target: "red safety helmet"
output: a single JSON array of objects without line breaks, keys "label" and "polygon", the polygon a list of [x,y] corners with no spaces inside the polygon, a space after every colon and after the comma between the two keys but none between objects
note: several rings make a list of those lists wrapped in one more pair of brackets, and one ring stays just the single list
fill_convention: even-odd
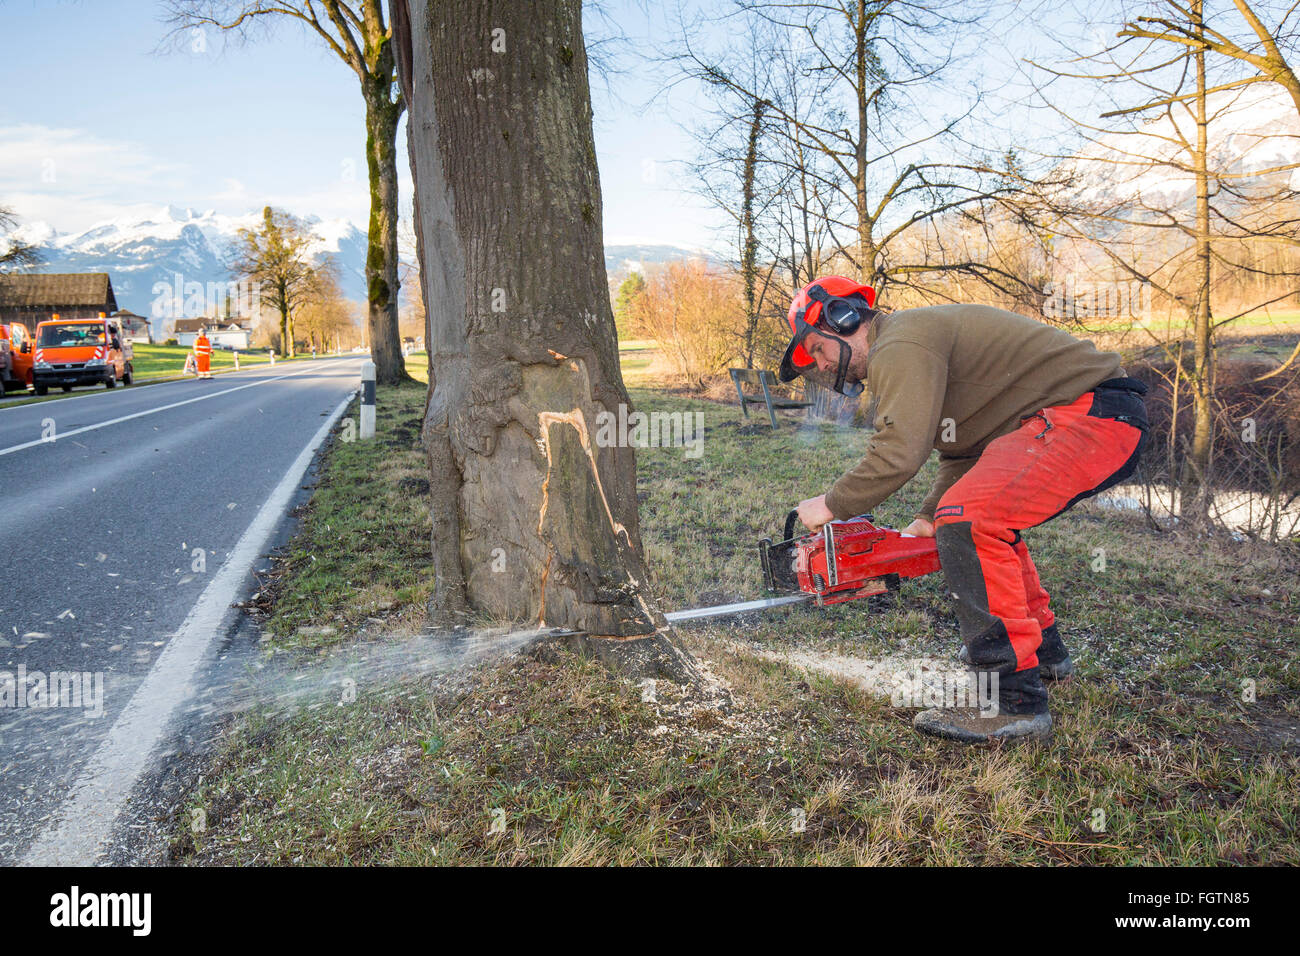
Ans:
[{"label": "red safety helmet", "polygon": [[782,382],[789,382],[816,369],[816,363],[801,344],[811,331],[833,336],[839,341],[840,349],[839,367],[833,389],[844,394],[857,394],[862,390],[860,384],[845,392],[845,382],[851,350],[841,337],[855,333],[863,322],[874,318],[876,295],[874,288],[842,276],[831,275],[818,278],[799,291],[792,301],[787,318],[793,335],[780,364],[778,376]]}]

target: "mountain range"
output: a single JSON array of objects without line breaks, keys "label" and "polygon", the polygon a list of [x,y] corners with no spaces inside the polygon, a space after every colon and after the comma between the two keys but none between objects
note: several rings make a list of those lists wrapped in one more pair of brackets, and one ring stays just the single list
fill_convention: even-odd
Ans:
[{"label": "mountain range", "polygon": [[[15,230],[14,236],[37,246],[43,259],[39,272],[55,273],[108,272],[119,307],[153,318],[156,333],[162,333],[161,320],[152,306],[162,290],[173,290],[178,275],[182,283],[228,283],[232,278],[225,262],[239,229],[256,227],[261,218],[260,210],[239,217],[169,205],[100,222],[78,232],[60,232],[46,222],[28,222]],[[346,219],[329,220],[308,220],[318,238],[309,251],[316,258],[330,254],[337,259],[344,294],[353,299],[364,299],[364,268],[367,235]]]},{"label": "mountain range", "polygon": [[[163,289],[169,297],[179,275],[184,283],[228,283],[232,277],[226,266],[229,250],[240,229],[256,227],[262,214],[257,209],[239,217],[169,204],[97,223],[80,232],[60,232],[44,221],[27,222],[14,231],[14,237],[37,246],[44,260],[37,271],[49,273],[108,272],[120,308],[151,317],[157,334],[163,333],[163,319],[153,305]],[[365,299],[364,267],[367,242],[366,232],[348,219],[308,219],[308,223],[319,238],[310,249],[314,257],[332,256],[336,259],[345,296],[359,303]],[[702,251],[668,244],[624,243],[605,247],[606,265],[611,276],[621,275],[638,266],[706,255]]]},{"label": "mountain range", "polygon": [[[1124,131],[1098,135],[1065,165],[1079,177],[1077,188],[1082,197],[1102,204],[1139,202],[1151,208],[1175,208],[1195,201],[1195,186],[1187,146],[1196,142],[1196,124],[1188,102]],[[1300,191],[1300,121],[1294,101],[1282,87],[1269,82],[1211,93],[1207,98],[1207,168],[1239,188],[1249,189],[1255,177],[1266,180],[1270,186]]]}]

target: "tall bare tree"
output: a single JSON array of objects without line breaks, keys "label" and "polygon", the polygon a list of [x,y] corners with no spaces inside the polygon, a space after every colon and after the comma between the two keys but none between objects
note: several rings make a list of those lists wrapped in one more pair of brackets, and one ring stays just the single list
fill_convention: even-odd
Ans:
[{"label": "tall bare tree", "polygon": [[1190,51],[1211,52],[1248,67],[1249,72],[1216,89],[1237,88],[1251,83],[1267,81],[1277,83],[1287,91],[1300,115],[1300,80],[1292,61],[1300,40],[1300,6],[1292,0],[1269,4],[1271,17],[1266,15],[1264,3],[1245,0],[1231,0],[1239,19],[1234,23],[1226,22],[1231,16],[1221,11],[1213,23],[1209,22],[1202,3],[1170,1],[1162,4],[1164,11],[1128,18],[1118,36],[1153,40],[1181,46]]},{"label": "tall bare tree", "polygon": [[606,427],[631,405],[622,381],[602,247],[602,207],[591,120],[591,102],[579,0],[537,0],[485,9],[474,0],[411,4],[394,0],[392,8],[404,96],[410,107],[409,139],[432,371],[424,434],[431,470],[435,588],[429,611],[437,622],[461,623],[477,613],[493,619],[573,629],[592,652],[643,673],[693,674],[693,665],[668,630],[648,587],[638,526],[634,448]]},{"label": "tall bare tree", "polygon": [[279,315],[279,349],[281,356],[292,357],[295,353],[295,320],[298,310],[310,302],[320,299],[320,280],[307,250],[317,238],[301,220],[283,211],[266,206],[259,227],[240,229],[233,245],[230,269],[237,275],[253,280],[257,284],[259,308],[269,306]]},{"label": "tall bare tree", "polygon": [[396,134],[405,104],[397,88],[390,29],[386,22],[382,0],[253,0],[164,0],[175,33],[209,26],[245,39],[254,28],[285,20],[300,23],[321,39],[333,53],[357,75],[365,105],[366,150],[370,203],[366,265],[369,340],[378,382],[392,384],[406,378],[399,331],[397,227],[399,213],[397,187]]},{"label": "tall bare tree", "polygon": [[[921,0],[736,0],[736,17],[772,28],[750,32],[729,29],[728,35],[765,36],[761,58],[782,76],[777,84],[765,73],[760,83],[734,67],[741,52],[731,48],[706,52],[684,33],[678,63],[685,74],[703,81],[711,91],[728,93],[746,112],[758,101],[791,147],[772,150],[768,161],[784,162],[797,193],[791,238],[798,244],[798,227],[821,223],[831,248],[811,248],[807,236],[798,254],[811,263],[838,256],[847,270],[883,290],[891,285],[921,286],[937,273],[965,273],[1000,287],[1014,287],[1020,281],[984,259],[950,257],[938,262],[917,259],[911,239],[953,212],[991,205],[1016,194],[1021,184],[1004,169],[980,155],[960,135],[975,113],[982,93],[963,100],[952,85],[952,66],[962,58],[960,37],[973,31],[984,3],[932,3]],[[946,83],[952,110],[941,116],[921,107],[912,94],[921,89],[937,90]]]},{"label": "tall bare tree", "polygon": [[[732,67],[744,77],[742,83],[719,83],[711,75],[685,72],[713,85],[712,110],[692,110],[681,124],[697,143],[697,156],[690,164],[695,189],[704,199],[727,215],[730,241],[741,280],[745,317],[737,350],[746,367],[754,367],[765,304],[777,263],[771,235],[771,207],[782,199],[782,182],[770,182],[778,168],[765,155],[773,146],[768,111],[771,105],[763,93],[773,84],[774,77],[765,35],[773,31],[762,23],[752,23],[748,42],[738,44],[740,56]],[[699,22],[680,25],[681,36],[688,36],[701,27]],[[680,62],[680,56],[671,48],[661,58],[671,63]],[[676,83],[680,76],[674,76],[667,90]],[[789,178],[781,171],[777,177]]]},{"label": "tall bare tree", "polygon": [[[1273,163],[1249,169],[1213,143],[1213,130],[1231,121],[1245,86],[1240,68],[1212,78],[1207,64],[1208,44],[1174,44],[1124,28],[1116,43],[1075,60],[1075,68],[1049,70],[1054,79],[1083,80],[1104,86],[1115,107],[1095,118],[1070,116],[1086,145],[1075,155],[1062,158],[1075,172],[1059,206],[1049,202],[1050,226],[1065,245],[1081,246],[1102,258],[1094,271],[1109,281],[1135,280],[1150,288],[1180,316],[1172,343],[1147,330],[1172,363],[1170,389],[1175,417],[1169,438],[1180,517],[1190,525],[1207,521],[1213,482],[1217,367],[1216,330],[1262,306],[1295,293],[1295,271],[1249,264],[1233,252],[1252,242],[1290,241],[1300,224],[1295,215],[1295,191],[1288,185],[1297,164]],[[1223,276],[1247,271],[1272,277],[1278,286],[1262,300],[1216,321],[1213,295]],[[1205,30],[1202,0],[1163,3],[1181,36],[1200,36]],[[1183,389],[1191,391],[1192,439],[1180,448],[1177,409]],[[1192,367],[1185,368],[1182,342],[1190,332]],[[1191,183],[1191,201],[1170,185],[1180,182]],[[1075,255],[1076,264],[1089,261],[1086,251]]]},{"label": "tall bare tree", "polygon": [[[1212,23],[1208,21],[1202,4],[1165,0],[1164,9],[1147,15],[1128,18],[1119,33],[1120,37],[1151,41],[1183,48],[1202,58],[1200,69],[1204,70],[1204,56],[1213,54],[1244,68],[1232,79],[1214,87],[1215,92],[1268,82],[1280,85],[1290,97],[1300,119],[1300,78],[1294,63],[1300,48],[1300,5],[1291,0],[1274,3],[1244,0],[1233,0],[1236,19],[1220,10]],[[1274,377],[1300,363],[1300,345],[1299,341],[1294,350],[1279,367],[1261,376],[1260,380]],[[1291,245],[1300,246],[1300,233],[1290,230],[1280,233],[1279,238]]]}]

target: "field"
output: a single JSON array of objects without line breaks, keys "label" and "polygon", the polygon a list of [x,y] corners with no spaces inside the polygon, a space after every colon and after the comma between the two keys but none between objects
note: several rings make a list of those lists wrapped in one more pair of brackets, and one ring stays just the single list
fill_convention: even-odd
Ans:
[{"label": "field", "polygon": [[[133,382],[140,385],[169,381],[182,377],[186,357],[192,350],[179,346],[136,344],[133,348]],[[50,401],[65,397],[60,389],[54,388],[49,396],[39,397],[30,392],[9,392],[0,402],[0,408]],[[234,370],[234,353],[224,350],[214,350],[210,367],[214,374]],[[269,364],[271,355],[265,350],[239,352],[240,369]],[[102,385],[76,387],[71,394],[83,394],[107,391]],[[277,364],[286,361],[298,361],[311,356],[301,356],[291,359],[277,358]]]},{"label": "field", "polygon": [[[183,370],[186,356],[192,350],[181,346],[147,345],[134,345],[134,368],[138,378],[142,380],[151,378],[179,376]],[[240,368],[269,363],[269,353],[264,350],[240,352]],[[234,362],[233,352],[217,349],[213,353],[210,367],[214,370],[233,368]]]},{"label": "field", "polygon": [[[833,608],[777,611],[678,632],[712,677],[708,688],[689,690],[661,681],[648,689],[547,645],[452,674],[428,669],[421,625],[430,574],[418,431],[425,390],[410,386],[379,390],[378,437],[368,444],[334,441],[300,531],[258,599],[266,633],[249,680],[259,705],[226,723],[213,765],[173,821],[169,861],[188,864],[691,863],[722,864],[1300,864],[1300,669],[1294,635],[1300,604],[1300,563],[1294,549],[1162,535],[1127,517],[1086,505],[1025,534],[1079,667],[1077,678],[1051,691],[1057,738],[1048,747],[961,750],[918,736],[877,679],[880,662],[952,659],[958,647],[956,624],[939,575],[908,582],[898,597]],[[743,424],[735,407],[638,387],[631,396],[641,410],[700,412],[706,427],[703,457],[689,459],[679,447],[638,452],[642,529],[657,596],[665,609],[757,597],[762,588],[753,543],[776,532],[791,502],[821,490],[862,453],[863,432],[824,424]],[[933,462],[876,514],[886,524],[906,522],[933,477]],[[332,682],[342,673],[357,681],[350,699]]]}]

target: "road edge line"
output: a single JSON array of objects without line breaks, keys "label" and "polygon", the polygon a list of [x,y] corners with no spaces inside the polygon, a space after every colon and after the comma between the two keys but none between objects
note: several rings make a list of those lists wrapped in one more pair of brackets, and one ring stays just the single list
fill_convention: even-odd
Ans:
[{"label": "road edge line", "polygon": [[[61,402],[115,395],[119,396],[132,394],[133,390],[162,385],[196,380],[194,375],[164,373],[135,379],[131,385],[109,390],[96,387],[93,391],[50,397],[42,397],[29,394],[24,397],[18,397],[16,392],[0,396],[0,411],[30,407],[36,405],[50,405]],[[274,369],[274,365],[268,362],[260,362],[237,369],[227,366],[212,369],[213,377],[254,372],[261,370]],[[284,363],[299,363],[316,362],[359,357],[354,355],[340,356],[333,355],[315,359],[285,359]]]},{"label": "road edge line", "polygon": [[359,390],[351,390],[299,454],[267,498],[222,565],[87,762],[55,814],[54,822],[45,828],[19,863],[24,866],[82,866],[95,865],[137,780],[144,773],[175,712],[195,690],[193,682],[216,640],[225,633],[222,623],[251,570],[276,529],[317,452]]},{"label": "road edge line", "polygon": [[38,446],[56,444],[60,440],[127,421],[242,390],[267,384],[304,374],[312,369],[303,368],[296,371],[275,377],[247,383],[218,391],[147,409],[97,423],[73,429],[63,433],[56,433],[53,438],[47,439],[43,438],[0,449],[0,456],[6,455]]}]

